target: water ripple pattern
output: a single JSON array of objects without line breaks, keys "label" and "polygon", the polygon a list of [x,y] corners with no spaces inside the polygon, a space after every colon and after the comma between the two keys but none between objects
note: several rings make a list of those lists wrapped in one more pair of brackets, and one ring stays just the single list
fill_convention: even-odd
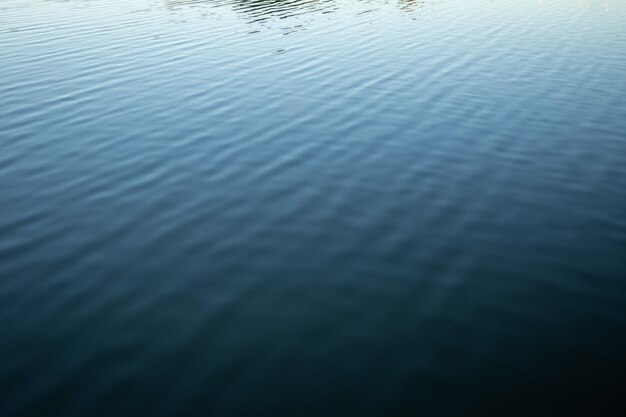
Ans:
[{"label": "water ripple pattern", "polygon": [[564,415],[588,402],[601,409],[614,407],[626,368],[626,2],[615,0],[128,0],[2,0],[0,8],[0,410],[2,416],[103,416],[538,415],[537,410]]}]

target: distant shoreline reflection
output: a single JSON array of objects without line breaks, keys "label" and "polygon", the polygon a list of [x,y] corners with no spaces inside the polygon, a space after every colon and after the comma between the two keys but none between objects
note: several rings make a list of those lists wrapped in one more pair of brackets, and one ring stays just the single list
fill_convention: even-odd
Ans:
[{"label": "distant shoreline reflection", "polygon": [[[255,0],[248,1],[243,0],[165,0],[166,8],[174,10],[184,7],[202,5],[211,8],[215,8],[230,5],[232,9],[244,16],[248,24],[261,23],[274,19],[283,19],[317,13],[326,14],[334,13],[340,9],[340,3],[335,0]],[[429,0],[406,0],[386,1],[358,0],[354,2],[366,6],[364,10],[359,11],[359,14],[376,10],[378,4],[396,3],[399,9],[411,12],[433,2]]]}]

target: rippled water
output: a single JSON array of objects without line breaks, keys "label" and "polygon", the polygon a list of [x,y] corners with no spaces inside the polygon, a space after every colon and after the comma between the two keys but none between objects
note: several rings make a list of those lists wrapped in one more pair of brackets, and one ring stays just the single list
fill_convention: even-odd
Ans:
[{"label": "rippled water", "polygon": [[533,415],[587,405],[614,408],[626,363],[626,2],[619,0],[316,0],[100,0],[84,1],[3,0],[0,4],[0,406],[1,416],[340,415],[511,415],[532,410]]}]

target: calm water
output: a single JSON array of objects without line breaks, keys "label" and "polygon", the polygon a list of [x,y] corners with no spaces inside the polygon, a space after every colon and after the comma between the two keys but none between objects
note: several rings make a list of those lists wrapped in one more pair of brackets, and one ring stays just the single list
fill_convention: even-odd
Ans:
[{"label": "calm water", "polygon": [[626,2],[621,0],[246,0],[74,0],[70,1],[2,0],[0,7],[0,416],[159,416],[498,415],[558,413],[584,405],[614,408],[626,370]]}]

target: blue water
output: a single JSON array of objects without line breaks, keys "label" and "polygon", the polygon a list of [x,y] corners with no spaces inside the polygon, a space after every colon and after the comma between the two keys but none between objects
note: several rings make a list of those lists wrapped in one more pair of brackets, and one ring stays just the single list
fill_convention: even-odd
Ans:
[{"label": "blue water", "polygon": [[71,0],[3,0],[0,4],[0,416],[329,416],[566,415],[589,404],[602,415],[618,407],[626,371],[626,2],[619,0],[287,0]]}]

